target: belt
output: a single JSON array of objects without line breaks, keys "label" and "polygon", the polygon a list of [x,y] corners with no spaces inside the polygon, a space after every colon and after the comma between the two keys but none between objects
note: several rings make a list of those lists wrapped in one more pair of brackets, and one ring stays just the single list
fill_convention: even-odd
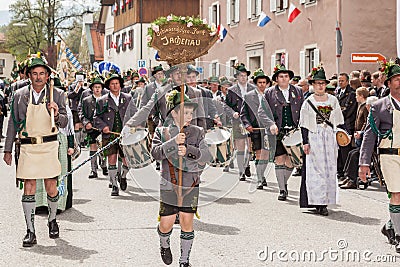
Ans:
[{"label": "belt", "polygon": [[395,155],[399,155],[400,157],[400,148],[379,148],[378,152],[380,153],[378,154],[384,154]]},{"label": "belt", "polygon": [[48,142],[57,141],[57,134],[52,135],[39,137],[33,137],[21,138],[21,144],[39,144]]}]

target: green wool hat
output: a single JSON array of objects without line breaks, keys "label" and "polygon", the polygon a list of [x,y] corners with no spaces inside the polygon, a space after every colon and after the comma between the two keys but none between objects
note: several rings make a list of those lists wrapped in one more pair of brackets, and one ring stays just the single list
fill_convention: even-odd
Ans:
[{"label": "green wool hat", "polygon": [[308,80],[309,84],[313,84],[314,82],[319,80],[320,81],[325,81],[326,84],[329,84],[330,82],[330,81],[326,79],[326,77],[324,69],[321,67],[317,68],[314,68],[312,71],[312,79]]},{"label": "green wool hat", "polygon": [[200,74],[199,73],[196,68],[196,67],[192,65],[188,65],[187,68],[187,74],[196,73],[196,76]]},{"label": "green wool hat", "polygon": [[234,75],[235,79],[239,73],[244,72],[247,74],[248,77],[251,73],[250,71],[246,69],[245,65],[242,63],[239,65],[235,66],[236,72]]},{"label": "green wool hat", "polygon": [[32,58],[29,63],[28,66],[27,72],[29,73],[33,68],[41,66],[42,67],[46,68],[46,71],[47,69],[49,75],[51,74],[51,70],[45,61],[41,58]]},{"label": "green wool hat", "polygon": [[154,67],[152,71],[152,76],[154,76],[157,72],[164,71],[164,70],[161,64],[159,65]]},{"label": "green wool hat", "polygon": [[112,74],[105,82],[104,84],[106,88],[109,88],[110,81],[114,79],[118,79],[120,82],[121,90],[123,87],[124,81],[122,77],[120,75],[116,74]]},{"label": "green wool hat", "polygon": [[[167,116],[169,115],[171,111],[175,109],[176,107],[180,105],[181,101],[181,98],[180,91],[179,91],[175,89],[166,94],[166,104],[168,109]],[[187,106],[191,106],[195,109],[197,108],[198,104],[194,102],[193,103],[185,93],[184,95],[184,105]]]},{"label": "green wool hat", "polygon": [[281,73],[288,73],[291,80],[294,76],[294,72],[290,70],[286,69],[285,65],[283,64],[280,64],[276,65],[273,71],[272,81],[276,81],[277,76]]},{"label": "green wool hat", "polygon": [[104,88],[104,84],[102,79],[100,77],[96,77],[91,80],[91,83],[89,87],[91,90],[92,88],[95,84],[99,84],[103,86],[101,87]]},{"label": "green wool hat", "polygon": [[62,83],[59,77],[54,77],[53,82],[54,80],[54,87],[56,87],[64,90],[65,88],[65,87]]},{"label": "green wool hat", "polygon": [[175,66],[171,66],[167,71],[166,69],[166,76],[168,77],[174,72],[177,70],[181,70],[180,69],[177,65],[173,65]]},{"label": "green wool hat", "polygon": [[257,85],[257,80],[261,78],[263,78],[267,80],[267,84],[271,82],[270,78],[266,75],[265,74],[263,70],[261,69],[259,69],[255,71],[252,78],[255,85],[256,83]]},{"label": "green wool hat", "polygon": [[134,72],[131,74],[131,78],[138,77],[140,77],[138,73],[139,72],[134,71],[136,72]]},{"label": "green wool hat", "polygon": [[138,82],[146,83],[146,80],[142,77],[140,77],[140,79],[135,81],[136,84],[140,83]]},{"label": "green wool hat", "polygon": [[393,64],[395,65],[390,66],[387,73],[387,78],[384,83],[387,86],[388,81],[393,77],[399,75],[400,75],[400,66],[397,64]]},{"label": "green wool hat", "polygon": [[220,79],[219,81],[218,77],[214,76],[211,76],[208,81],[209,85],[211,83],[216,83],[220,84]]}]

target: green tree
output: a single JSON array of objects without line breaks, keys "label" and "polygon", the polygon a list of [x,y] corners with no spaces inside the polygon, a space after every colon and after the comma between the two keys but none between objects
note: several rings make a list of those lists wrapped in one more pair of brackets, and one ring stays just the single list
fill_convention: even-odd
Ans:
[{"label": "green tree", "polygon": [[12,13],[13,18],[11,22],[7,27],[6,34],[6,46],[12,54],[16,55],[19,60],[25,59],[29,52],[34,53],[41,51],[46,57],[50,66],[55,67],[56,61],[56,44],[57,34],[74,28],[74,19],[81,16],[84,8],[83,6],[75,2],[68,8],[61,5],[61,0],[18,0],[13,4],[9,6]]}]

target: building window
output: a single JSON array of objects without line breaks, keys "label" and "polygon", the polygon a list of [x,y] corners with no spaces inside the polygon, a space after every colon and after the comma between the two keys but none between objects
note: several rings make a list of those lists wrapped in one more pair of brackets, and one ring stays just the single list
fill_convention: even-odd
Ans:
[{"label": "building window", "polygon": [[106,40],[106,49],[110,49],[113,48],[112,45],[112,35],[107,35]]},{"label": "building window", "polygon": [[209,7],[209,21],[211,25],[213,23],[218,26],[220,23],[220,6],[218,2],[214,3]]},{"label": "building window", "polygon": [[0,59],[0,67],[5,67],[5,59]]},{"label": "building window", "polygon": [[212,61],[209,65],[209,76],[215,76],[219,77],[219,65],[218,61]]},{"label": "building window", "polygon": [[116,52],[119,53],[122,45],[122,40],[120,39],[120,35],[117,35],[116,38],[116,43],[117,45]]},{"label": "building window", "polygon": [[129,1],[129,3],[128,8],[131,9],[133,8],[133,0]]},{"label": "building window", "polygon": [[279,13],[285,11],[288,7],[288,0],[270,0],[270,11],[273,12]]},{"label": "building window", "polygon": [[133,30],[129,30],[128,34],[129,48],[131,51],[134,47],[134,44],[133,46],[134,41],[133,34]]},{"label": "building window", "polygon": [[262,0],[247,0],[247,15],[248,19],[258,19],[259,16],[262,10]]},{"label": "building window", "polygon": [[0,74],[4,74],[4,70],[3,67],[0,67]]},{"label": "building window", "polygon": [[313,46],[309,46],[304,48],[304,50],[300,51],[300,75],[303,79],[305,77],[311,72],[313,67],[317,67],[320,63],[320,50],[316,48]]},{"label": "building window", "polygon": [[127,35],[125,31],[123,34],[122,32],[122,51],[126,51],[126,47],[128,42],[127,37]]},{"label": "building window", "polygon": [[279,52],[281,53],[276,53],[275,56],[275,65],[286,65],[284,66],[289,67],[287,66],[286,57],[286,53],[284,52]]},{"label": "building window", "polygon": [[307,5],[312,4],[314,4],[318,1],[316,0],[300,0],[300,3],[303,4]]},{"label": "building window", "polygon": [[227,24],[230,25],[234,25],[238,23],[239,22],[240,6],[240,0],[227,0]]}]

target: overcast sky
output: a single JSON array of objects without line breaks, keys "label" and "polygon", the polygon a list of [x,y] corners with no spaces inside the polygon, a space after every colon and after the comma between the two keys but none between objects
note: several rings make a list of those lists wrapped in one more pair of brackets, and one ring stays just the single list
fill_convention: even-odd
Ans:
[{"label": "overcast sky", "polygon": [[10,4],[14,3],[15,2],[17,1],[15,0],[4,0],[0,1],[3,3],[0,5],[0,10],[8,10]]}]

